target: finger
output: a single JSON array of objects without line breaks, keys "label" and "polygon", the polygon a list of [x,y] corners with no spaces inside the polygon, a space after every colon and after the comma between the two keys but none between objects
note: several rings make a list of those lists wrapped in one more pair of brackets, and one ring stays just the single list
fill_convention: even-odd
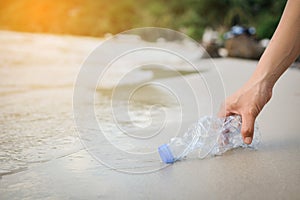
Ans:
[{"label": "finger", "polygon": [[255,116],[249,114],[246,114],[242,115],[242,124],[241,133],[245,144],[250,144],[252,143],[254,128]]}]

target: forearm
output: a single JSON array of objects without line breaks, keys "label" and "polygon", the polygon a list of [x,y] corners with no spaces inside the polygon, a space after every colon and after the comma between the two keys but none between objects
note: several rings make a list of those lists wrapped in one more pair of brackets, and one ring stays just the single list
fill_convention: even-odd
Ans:
[{"label": "forearm", "polygon": [[266,87],[271,89],[279,78],[284,72],[300,54],[300,0],[288,0],[287,4],[281,19],[277,28],[267,48],[262,56],[254,73],[250,79],[250,82],[261,82],[265,83]]}]

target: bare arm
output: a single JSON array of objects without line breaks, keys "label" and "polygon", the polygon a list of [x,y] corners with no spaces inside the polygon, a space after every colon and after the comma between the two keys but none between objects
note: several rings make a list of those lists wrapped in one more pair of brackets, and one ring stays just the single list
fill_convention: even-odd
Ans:
[{"label": "bare arm", "polygon": [[242,134],[245,144],[251,144],[253,137],[254,123],[256,118],[263,108],[266,103],[270,100],[275,83],[297,57],[300,53],[300,0],[288,0],[284,11],[278,26],[267,48],[261,58],[256,69],[250,79],[246,82],[244,86],[226,100],[225,105],[225,109],[221,110],[220,116],[228,116],[234,114],[238,114],[242,116]]},{"label": "bare arm", "polygon": [[286,5],[285,9],[279,24],[266,50],[262,56],[259,62],[256,70],[253,75],[251,79],[255,80],[264,81],[268,82],[269,86],[273,87],[275,83],[284,72],[300,54],[300,0],[289,0]]}]

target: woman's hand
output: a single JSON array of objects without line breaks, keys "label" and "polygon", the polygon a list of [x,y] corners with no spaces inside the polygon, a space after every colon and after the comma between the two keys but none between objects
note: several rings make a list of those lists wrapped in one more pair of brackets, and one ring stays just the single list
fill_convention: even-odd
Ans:
[{"label": "woman's hand", "polygon": [[268,84],[264,84],[264,82],[256,82],[251,80],[247,83],[235,93],[231,96],[227,98],[219,114],[220,117],[224,117],[236,114],[241,116],[242,122],[241,133],[245,144],[251,144],[253,137],[255,119],[261,111],[266,103],[269,101],[272,95],[272,87],[268,87]]}]

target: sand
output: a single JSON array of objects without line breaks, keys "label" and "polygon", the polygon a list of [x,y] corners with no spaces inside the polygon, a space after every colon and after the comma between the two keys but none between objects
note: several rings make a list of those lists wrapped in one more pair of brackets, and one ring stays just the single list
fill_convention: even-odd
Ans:
[{"label": "sand", "polygon": [[[237,149],[226,153],[222,156],[209,158],[202,160],[190,159],[167,166],[158,163],[154,164],[164,168],[154,172],[137,174],[118,172],[96,161],[86,150],[81,147],[74,129],[70,129],[64,134],[59,135],[60,138],[71,138],[58,145],[54,155],[45,160],[35,160],[19,170],[2,174],[0,181],[0,199],[299,199],[300,193],[300,128],[299,124],[300,102],[300,71],[296,69],[289,69],[282,77],[276,85],[273,97],[269,104],[265,107],[258,120],[262,138],[262,145],[257,151],[246,149]],[[225,58],[213,60],[218,68],[224,83],[226,95],[231,94],[243,84],[254,70],[257,62],[245,60]],[[72,84],[80,66],[76,65],[80,60],[78,51],[75,67],[57,69],[49,79],[52,83],[56,72],[65,71],[64,75],[67,79],[66,83],[59,82],[59,86],[53,86],[55,93],[38,91],[31,92],[36,98],[46,95],[55,96],[54,100],[66,103],[58,110],[63,109],[65,114],[72,111],[68,102],[72,94]],[[1,74],[8,74],[6,82],[1,81],[2,86],[1,103],[3,110],[9,109],[5,103],[7,103],[7,96],[14,93],[4,93],[3,90],[14,90],[4,85],[13,78],[10,71],[5,69],[2,62]],[[1,126],[6,130],[15,128],[15,132],[8,131],[7,134],[12,133],[16,134],[20,131],[15,124],[5,123],[5,117],[7,113],[3,112],[1,118]],[[91,44],[87,49],[92,49],[94,40],[89,38],[68,38],[77,44]],[[166,77],[160,82],[169,83],[178,87],[182,87],[179,77]],[[195,90],[200,87],[197,84],[197,74],[188,74],[187,78]],[[190,118],[181,122],[185,130],[195,118],[192,112]],[[25,109],[21,101],[28,98],[20,95],[21,100],[11,103],[19,105],[18,109]],[[53,111],[52,107],[39,115],[50,115]],[[31,80],[21,80],[14,88],[19,88],[27,81]],[[55,122],[71,116],[66,114],[61,119],[53,118]],[[27,130],[25,123],[24,130],[30,132],[35,132],[35,127]],[[12,72],[19,72],[24,65],[19,67]],[[60,139],[50,139],[54,143],[59,143]],[[4,32],[7,36],[19,33]],[[139,167],[142,169],[148,169],[146,164]],[[39,105],[38,101],[49,102],[38,99],[34,104]],[[19,52],[15,53],[16,57],[23,55]],[[66,55],[77,55],[67,51]],[[0,147],[4,148],[6,143],[2,142]],[[153,159],[148,166],[158,160]],[[34,89],[29,88],[25,94]],[[44,148],[53,146],[45,144]],[[34,149],[30,153],[40,151]],[[41,110],[50,105],[46,104]],[[205,107],[202,102],[200,108]],[[48,155],[46,150],[43,155]],[[50,85],[47,81],[44,85]],[[46,80],[42,79],[38,83]]]}]

